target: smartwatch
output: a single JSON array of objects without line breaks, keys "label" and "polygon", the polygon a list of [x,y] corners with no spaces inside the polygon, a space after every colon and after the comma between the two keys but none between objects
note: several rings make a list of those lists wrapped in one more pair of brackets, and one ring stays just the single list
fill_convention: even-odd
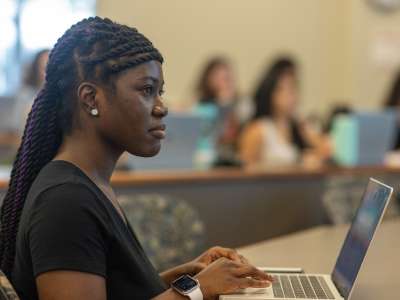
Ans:
[{"label": "smartwatch", "polygon": [[201,291],[199,281],[196,279],[188,275],[183,275],[171,283],[171,287],[177,292],[182,295],[187,297],[192,300],[203,300],[203,295]]}]

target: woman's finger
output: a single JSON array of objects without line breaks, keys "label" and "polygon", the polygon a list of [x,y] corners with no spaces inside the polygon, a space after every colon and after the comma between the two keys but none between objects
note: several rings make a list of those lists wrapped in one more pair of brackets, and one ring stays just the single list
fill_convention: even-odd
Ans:
[{"label": "woman's finger", "polygon": [[243,262],[240,255],[238,254],[236,250],[230,248],[216,247],[215,246],[215,250],[219,255],[227,258],[237,262]]},{"label": "woman's finger", "polygon": [[251,277],[256,279],[261,280],[273,281],[273,277],[255,267],[251,265],[247,264],[243,264],[243,265],[237,268],[234,272],[235,275],[241,277]]},{"label": "woman's finger", "polygon": [[239,254],[239,257],[242,263],[247,264],[249,264],[249,262],[244,256]]},{"label": "woman's finger", "polygon": [[271,284],[271,282],[266,280],[261,280],[245,277],[247,278],[239,278],[237,282],[238,287],[239,289],[250,288],[266,288],[270,286]]}]

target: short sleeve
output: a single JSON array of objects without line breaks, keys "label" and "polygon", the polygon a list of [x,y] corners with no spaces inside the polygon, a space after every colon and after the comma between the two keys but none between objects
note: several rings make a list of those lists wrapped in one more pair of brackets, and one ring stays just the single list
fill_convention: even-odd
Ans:
[{"label": "short sleeve", "polygon": [[28,234],[28,241],[31,253],[33,272],[35,277],[44,272],[55,270],[70,270],[91,273],[106,277],[106,262],[107,242],[105,230],[102,224],[100,215],[97,211],[98,203],[96,196],[89,188],[82,184],[74,183],[65,183],[48,189],[40,194],[33,205]]}]

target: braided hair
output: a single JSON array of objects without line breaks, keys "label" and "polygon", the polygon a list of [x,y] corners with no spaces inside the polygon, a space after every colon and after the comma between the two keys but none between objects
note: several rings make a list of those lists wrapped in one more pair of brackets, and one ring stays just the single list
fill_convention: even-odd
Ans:
[{"label": "braided hair", "polygon": [[16,239],[20,218],[26,197],[33,182],[42,168],[54,158],[61,144],[63,136],[70,134],[74,123],[74,113],[77,106],[77,100],[73,93],[82,81],[90,80],[108,87],[113,87],[114,80],[119,72],[152,60],[163,62],[163,58],[157,49],[153,47],[151,42],[134,28],[116,23],[106,18],[92,17],[78,22],[65,32],[63,36],[59,39],[50,53],[46,71],[45,84],[35,99],[27,120],[20,146],[13,164],[9,186],[1,208],[0,222],[0,267],[7,276],[11,275],[15,259]]}]

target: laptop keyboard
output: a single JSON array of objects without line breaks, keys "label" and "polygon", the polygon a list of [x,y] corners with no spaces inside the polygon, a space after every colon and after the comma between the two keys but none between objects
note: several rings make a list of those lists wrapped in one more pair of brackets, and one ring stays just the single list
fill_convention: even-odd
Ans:
[{"label": "laptop keyboard", "polygon": [[274,281],[272,285],[273,292],[275,297],[279,298],[308,299],[335,299],[327,284],[325,280],[322,276],[300,275],[274,275]]}]

